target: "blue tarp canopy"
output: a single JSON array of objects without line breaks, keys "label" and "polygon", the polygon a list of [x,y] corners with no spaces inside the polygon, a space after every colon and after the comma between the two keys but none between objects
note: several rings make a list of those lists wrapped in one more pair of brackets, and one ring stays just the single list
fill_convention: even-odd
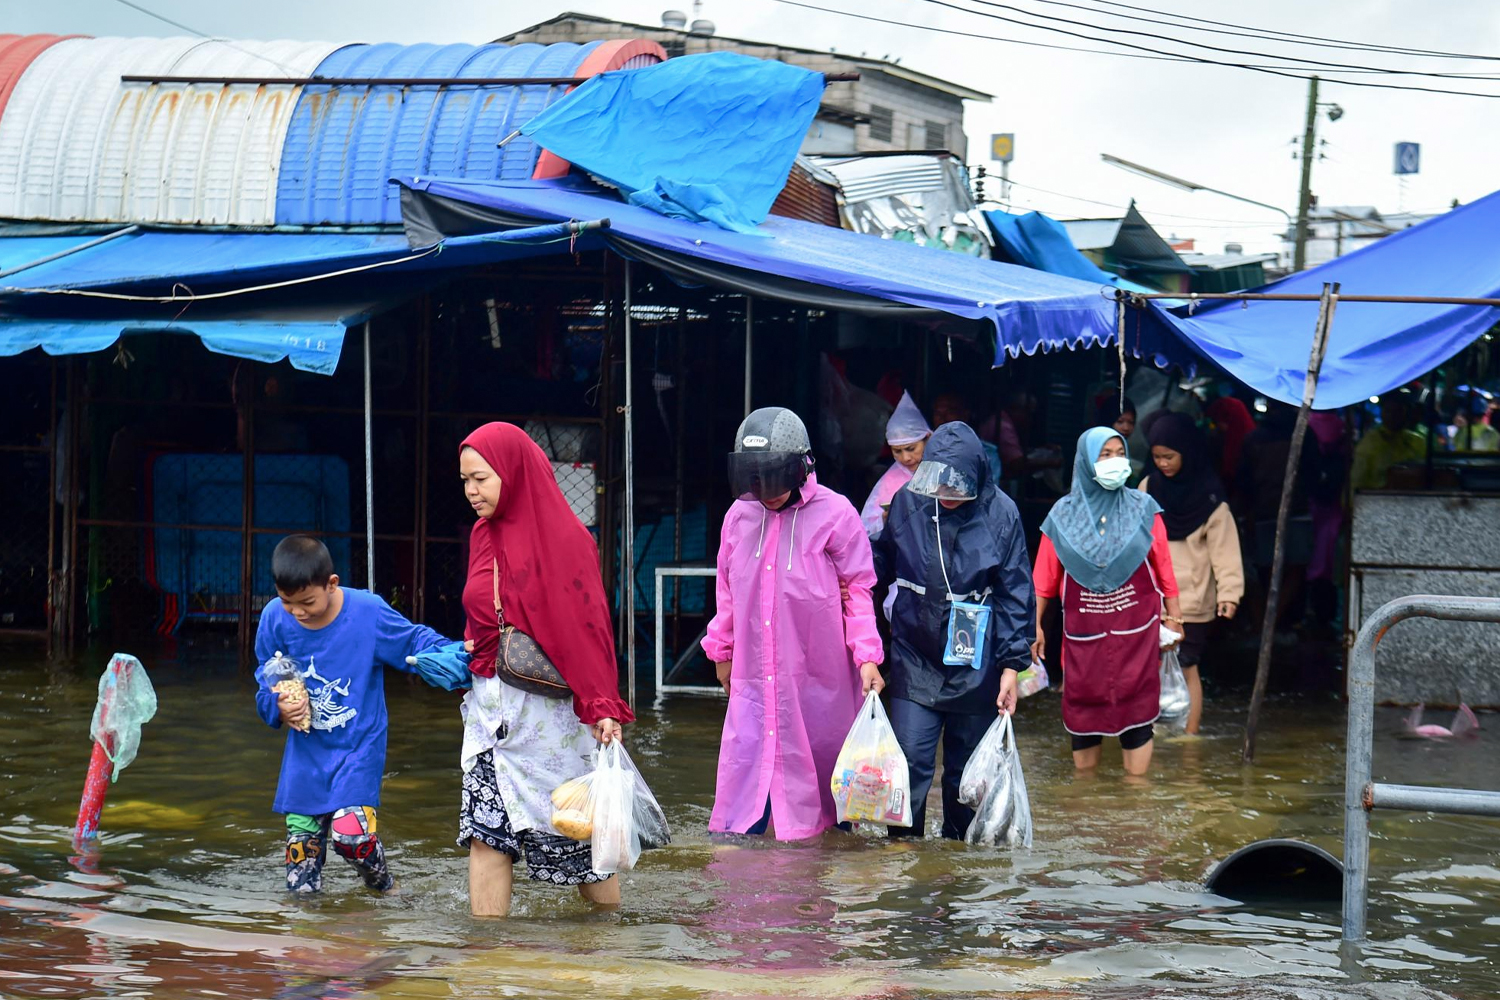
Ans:
[{"label": "blue tarp canopy", "polygon": [[[1500,298],[1500,191],[1475,202],[1385,238],[1348,255],[1257,289],[1267,293],[1319,294],[1325,282],[1340,282],[1340,295],[1436,296],[1470,298]],[[1209,302],[1193,311],[1150,304],[1139,322],[1134,314],[1127,319],[1127,346],[1138,356],[1189,366],[1202,357],[1267,396],[1292,404],[1301,403],[1319,302],[1225,301]],[[1340,302],[1336,309],[1315,398],[1316,409],[1339,409],[1396,388],[1438,367],[1500,321],[1500,307]]]},{"label": "blue tarp canopy", "polygon": [[170,333],[197,335],[211,351],[266,362],[288,359],[299,369],[330,375],[337,365],[346,328],[422,291],[450,270],[552,250],[568,237],[556,228],[449,241],[439,246],[411,248],[400,233],[297,233],[170,231],[127,228],[114,235],[0,236],[0,357],[39,347],[55,356],[107,349],[123,334]]},{"label": "blue tarp canopy", "polygon": [[710,284],[748,294],[826,308],[921,320],[956,317],[991,323],[997,335],[996,366],[1014,355],[1113,342],[1115,307],[1099,284],[776,216],[769,217],[752,235],[660,215],[575,184],[540,181],[512,183],[415,178],[404,181],[403,216],[412,245],[424,245],[444,236],[547,221],[608,217],[613,224],[598,237],[622,255],[654,265],[684,284]]},{"label": "blue tarp canopy", "polygon": [[1041,213],[1014,214],[990,209],[984,213],[1003,251],[1013,262],[1050,273],[1072,277],[1104,285],[1110,285],[1132,291],[1151,293],[1158,290],[1137,284],[1100,268],[1075,247],[1067,231],[1060,223]]},{"label": "blue tarp canopy", "polygon": [[726,51],[675,58],[652,66],[600,74],[549,107],[519,130],[544,148],[619,189],[631,202],[661,213],[750,233],[764,220],[786,182],[796,156],[817,111],[824,88],[823,75],[801,68]]}]

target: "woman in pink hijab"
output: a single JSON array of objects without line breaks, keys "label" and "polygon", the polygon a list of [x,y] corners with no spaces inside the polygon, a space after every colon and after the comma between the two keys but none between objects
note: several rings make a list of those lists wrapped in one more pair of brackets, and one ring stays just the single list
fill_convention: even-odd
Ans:
[{"label": "woman in pink hijab", "polygon": [[816,482],[806,427],[790,409],[770,408],[753,411],[740,426],[729,462],[729,480],[736,499],[724,519],[717,563],[717,611],[701,644],[729,698],[721,746],[710,832],[763,834],[771,827],[780,841],[810,838],[837,824],[830,782],[837,756],[867,692],[884,688],[878,667],[884,658],[871,602],[874,574],[870,544],[850,501]]},{"label": "woman in pink hijab", "polygon": [[932,431],[908,392],[903,392],[899,402],[887,424],[886,439],[896,461],[877,482],[862,509],[860,516],[866,532],[872,538],[877,537],[883,529],[888,508],[894,495],[911,480],[915,469],[922,460],[926,441],[931,437]]}]

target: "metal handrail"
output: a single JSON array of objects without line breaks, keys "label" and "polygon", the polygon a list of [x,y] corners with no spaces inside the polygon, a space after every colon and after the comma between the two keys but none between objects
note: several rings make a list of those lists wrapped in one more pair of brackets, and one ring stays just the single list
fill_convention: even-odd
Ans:
[{"label": "metal handrail", "polygon": [[1345,941],[1364,941],[1367,929],[1367,899],[1369,872],[1369,812],[1376,807],[1477,815],[1500,816],[1500,792],[1444,787],[1396,785],[1372,782],[1371,769],[1373,746],[1375,653],[1377,645],[1392,625],[1415,616],[1442,620],[1500,623],[1500,598],[1416,595],[1389,602],[1374,612],[1361,628],[1352,646],[1348,682],[1348,725],[1346,747],[1346,773],[1343,912],[1342,936]]}]

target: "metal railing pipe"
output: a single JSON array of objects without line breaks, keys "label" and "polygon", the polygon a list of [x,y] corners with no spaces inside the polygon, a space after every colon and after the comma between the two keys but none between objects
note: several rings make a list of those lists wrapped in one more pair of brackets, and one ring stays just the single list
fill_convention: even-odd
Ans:
[{"label": "metal railing pipe", "polygon": [[1348,680],[1348,721],[1346,745],[1346,774],[1344,860],[1343,939],[1360,942],[1366,937],[1369,846],[1369,814],[1365,795],[1370,791],[1373,743],[1375,657],[1377,644],[1391,626],[1413,616],[1455,621],[1500,622],[1500,598],[1418,595],[1391,601],[1374,612],[1359,630],[1351,650]]},{"label": "metal railing pipe", "polygon": [[1486,816],[1500,816],[1500,792],[1462,788],[1372,783],[1365,794],[1365,801],[1371,808]]}]

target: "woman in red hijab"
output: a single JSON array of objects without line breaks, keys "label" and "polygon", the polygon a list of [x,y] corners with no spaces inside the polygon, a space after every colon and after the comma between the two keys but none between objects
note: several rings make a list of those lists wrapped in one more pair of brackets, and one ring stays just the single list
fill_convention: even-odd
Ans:
[{"label": "woman in red hijab", "polygon": [[[592,872],[590,845],[563,837],[552,825],[551,790],[589,771],[594,744],[621,738],[621,726],[634,718],[619,696],[613,634],[594,541],[563,497],[547,457],[520,427],[495,421],[476,429],[460,446],[460,470],[465,493],[478,518],[471,534],[468,576],[463,596],[474,681],[464,700],[463,786],[458,844],[468,848],[471,909],[475,916],[504,916],[509,912],[514,862],[524,857],[531,879],[578,887],[585,900],[601,905],[617,905],[621,899],[617,877]],[[571,699],[552,698],[510,685],[496,675],[499,600],[505,622],[535,640],[569,685]]]}]

